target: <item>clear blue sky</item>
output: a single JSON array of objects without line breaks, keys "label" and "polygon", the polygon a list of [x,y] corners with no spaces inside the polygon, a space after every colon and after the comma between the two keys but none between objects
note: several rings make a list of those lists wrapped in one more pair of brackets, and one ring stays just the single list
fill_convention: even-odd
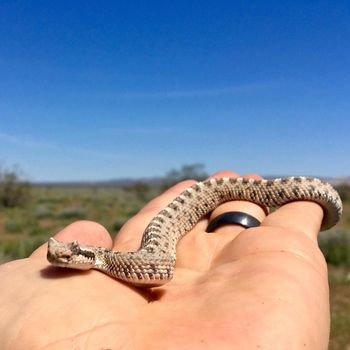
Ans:
[{"label": "clear blue sky", "polygon": [[205,163],[208,172],[230,167],[240,172],[257,172],[263,174],[303,174],[325,176],[350,176],[350,1],[126,1],[0,1],[0,164],[7,166],[18,164],[30,180],[87,180],[162,175],[170,169],[197,162]]}]

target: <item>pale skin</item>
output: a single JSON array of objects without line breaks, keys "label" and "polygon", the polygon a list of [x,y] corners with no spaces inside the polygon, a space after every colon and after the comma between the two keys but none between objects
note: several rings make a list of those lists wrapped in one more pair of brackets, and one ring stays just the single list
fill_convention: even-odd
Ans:
[{"label": "pale skin", "polygon": [[[18,260],[0,266],[1,291],[0,296],[0,348],[5,350],[28,349],[296,349],[327,349],[329,333],[329,301],[326,263],[316,243],[323,212],[317,204],[306,202],[298,202],[286,205],[266,217],[263,209],[253,203],[235,201],[223,204],[211,214],[212,219],[223,212],[237,210],[249,213],[262,221],[262,226],[247,230],[235,225],[224,226],[209,234],[205,232],[209,218],[202,219],[178,244],[177,263],[173,280],[159,288],[144,290],[131,287],[94,270],[85,272],[50,267],[46,259],[46,245],[41,246],[27,259]],[[77,239],[80,243],[107,247],[116,250],[136,250],[139,246],[143,231],[149,221],[176,196],[194,181],[186,181],[178,184],[146,205],[138,214],[126,223],[113,243],[105,228],[96,223],[87,221],[75,222],[55,235],[56,239],[66,241]],[[228,171],[222,171],[213,176],[218,177],[239,175]]]}]

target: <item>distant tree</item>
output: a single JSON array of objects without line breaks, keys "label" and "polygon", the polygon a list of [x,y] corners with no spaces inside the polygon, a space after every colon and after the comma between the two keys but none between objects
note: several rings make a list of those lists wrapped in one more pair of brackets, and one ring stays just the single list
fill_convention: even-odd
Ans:
[{"label": "distant tree", "polygon": [[134,184],[127,188],[135,194],[138,200],[143,201],[143,202],[147,200],[151,189],[150,185],[144,182],[140,181]]},{"label": "distant tree", "polygon": [[30,196],[31,188],[30,183],[21,179],[19,173],[19,169],[15,168],[11,170],[1,169],[0,167],[0,204],[4,207],[14,207],[23,204],[29,200]]},{"label": "distant tree", "polygon": [[168,186],[169,186],[183,180],[190,179],[194,179],[200,181],[206,178],[208,175],[205,170],[205,165],[201,163],[193,163],[195,164],[184,165],[179,169],[173,169],[169,171],[166,175],[166,182]]},{"label": "distant tree", "polygon": [[350,201],[350,185],[346,184],[342,184],[337,186],[336,187],[336,188],[340,196],[344,202],[349,201]]}]

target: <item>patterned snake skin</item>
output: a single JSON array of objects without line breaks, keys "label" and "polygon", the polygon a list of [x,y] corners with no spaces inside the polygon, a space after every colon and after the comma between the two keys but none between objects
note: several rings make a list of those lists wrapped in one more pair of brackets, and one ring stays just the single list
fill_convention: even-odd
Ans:
[{"label": "patterned snake skin", "polygon": [[184,191],[152,219],[144,232],[140,249],[134,252],[116,252],[103,248],[91,246],[82,246],[77,242],[67,243],[59,242],[51,238],[49,241],[47,258],[53,265],[84,270],[97,269],[113,277],[137,286],[149,287],[161,285],[171,280],[176,259],[176,246],[179,240],[204,216],[224,202],[232,200],[247,200],[263,206],[272,207],[279,207],[289,202],[306,200],[316,202],[324,208],[324,216],[321,229],[327,229],[333,226],[339,221],[342,211],[342,205],[340,197],[331,185],[316,178],[298,177],[290,177],[281,179],[267,180],[259,180],[240,178],[225,178],[209,179],[203,182],[198,182]]}]

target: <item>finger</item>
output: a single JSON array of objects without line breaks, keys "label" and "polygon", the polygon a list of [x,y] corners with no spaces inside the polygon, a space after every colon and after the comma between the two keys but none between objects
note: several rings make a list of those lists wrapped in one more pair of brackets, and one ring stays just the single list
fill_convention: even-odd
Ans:
[{"label": "finger", "polygon": [[323,216],[323,209],[317,204],[313,202],[303,201],[297,201],[285,205],[280,208],[268,216],[266,218],[262,223],[262,226],[270,226],[302,232],[312,239],[317,239],[317,234],[319,233]]},{"label": "finger", "polygon": [[[185,268],[194,272],[194,273],[206,271],[210,268],[212,262],[221,251],[231,242],[232,242],[239,233],[245,230],[242,226],[236,225],[227,225],[219,227],[212,233],[208,233],[204,232],[209,221],[205,219],[205,222],[197,224],[189,233],[182,238],[177,247],[177,267]],[[265,212],[261,207],[253,203],[246,201],[241,201],[237,200],[224,203],[217,208],[211,213],[210,218],[212,219],[225,212],[230,211],[241,211],[252,215],[261,221],[265,218]],[[236,173],[231,171],[220,171],[211,176],[211,178],[231,177],[235,178],[240,176]],[[246,177],[259,179],[260,176],[253,174],[247,174]]]},{"label": "finger", "polygon": [[[53,236],[58,241],[70,242],[76,240],[80,243],[84,245],[94,245],[111,249],[112,245],[112,240],[109,234],[105,228],[101,225],[95,222],[89,221],[78,221],[69,225],[59,232]],[[31,257],[41,256],[45,256],[47,253],[47,242],[34,251],[31,255]]]},{"label": "finger", "polygon": [[[214,209],[210,216],[210,221],[211,221],[220,215],[232,211],[238,211],[246,213],[253,216],[261,222],[265,219],[266,214],[264,209],[260,206],[250,201],[234,200],[221,204],[218,208]],[[228,225],[223,225],[215,229],[215,233],[219,233],[224,236],[225,235],[230,235],[230,239],[234,238],[238,234],[244,230],[245,228],[239,225],[230,224]],[[238,174],[231,172],[224,171],[216,174],[212,177],[238,177]],[[261,176],[254,174],[247,174],[243,176],[244,178],[261,179]]]},{"label": "finger", "polygon": [[194,184],[197,181],[191,180],[187,180],[179,183],[151,201],[136,215],[125,223],[115,239],[114,248],[121,251],[133,251],[139,249],[143,233],[150,221],[176,197],[187,188]]}]

